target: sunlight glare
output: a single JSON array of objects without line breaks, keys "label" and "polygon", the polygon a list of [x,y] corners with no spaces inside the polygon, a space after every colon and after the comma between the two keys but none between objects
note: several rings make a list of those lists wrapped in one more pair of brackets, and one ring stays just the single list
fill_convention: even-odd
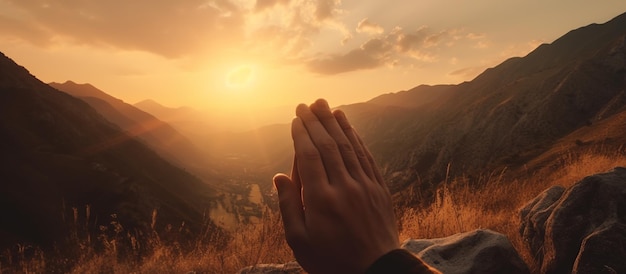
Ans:
[{"label": "sunlight glare", "polygon": [[240,88],[244,88],[250,86],[254,80],[255,72],[252,66],[247,65],[243,65],[235,68],[229,71],[226,77],[226,86],[235,89]]}]

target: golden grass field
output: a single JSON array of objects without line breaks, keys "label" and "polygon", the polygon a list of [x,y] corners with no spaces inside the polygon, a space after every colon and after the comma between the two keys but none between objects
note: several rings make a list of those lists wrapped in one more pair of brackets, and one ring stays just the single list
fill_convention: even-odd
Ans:
[{"label": "golden grass field", "polygon": [[[0,253],[0,273],[41,273],[55,271],[74,273],[185,273],[192,271],[199,273],[234,273],[246,266],[262,263],[282,263],[295,260],[284,240],[280,215],[267,209],[260,224],[242,227],[229,234],[211,234],[201,235],[196,242],[186,247],[174,240],[165,241],[163,236],[156,232],[140,237],[125,231],[122,224],[112,223],[108,228],[101,228],[102,233],[94,239],[82,226],[78,217],[74,219],[75,229],[68,232],[71,246],[50,255],[30,246],[18,246]],[[437,238],[481,228],[490,229],[507,235],[514,246],[533,271],[537,268],[519,236],[519,224],[518,209],[544,190],[553,185],[570,186],[586,176],[607,171],[617,166],[626,166],[626,154],[619,152],[604,152],[595,150],[575,155],[571,154],[563,156],[551,166],[540,169],[522,178],[510,179],[506,171],[497,171],[472,181],[462,178],[446,180],[437,192],[435,202],[425,208],[408,208],[399,210],[400,242],[410,238]],[[131,243],[129,248],[120,248],[120,242]]]}]

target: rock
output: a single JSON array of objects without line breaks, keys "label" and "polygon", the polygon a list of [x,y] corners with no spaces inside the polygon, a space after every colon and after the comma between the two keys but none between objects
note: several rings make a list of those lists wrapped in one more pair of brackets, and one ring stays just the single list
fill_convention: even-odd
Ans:
[{"label": "rock", "polygon": [[[560,195],[555,194],[559,191],[552,188],[545,191],[523,208],[521,212],[522,224],[520,233],[532,252],[537,255],[537,260],[541,265],[541,273],[626,273],[626,168],[617,167],[610,172],[587,177],[572,186]],[[558,196],[557,200],[553,199]]]},{"label": "rock", "polygon": [[[509,241],[504,235],[488,230],[478,230],[457,234],[445,238],[431,239],[410,239],[405,241],[402,246],[433,267],[446,274],[465,273],[493,273],[522,274],[529,273],[528,267],[519,256]],[[285,264],[264,264],[246,267],[237,273],[241,274],[268,274],[305,273],[296,261]]]},{"label": "rock", "polygon": [[519,256],[505,235],[488,230],[479,229],[469,232],[457,234],[448,237],[435,239],[419,239],[421,240],[410,239],[404,242],[402,247],[410,251],[431,266],[446,274],[451,273],[508,273],[512,274],[521,273],[529,273],[528,267]]},{"label": "rock", "polygon": [[236,273],[241,274],[297,274],[304,273],[304,271],[297,262],[293,261],[295,262],[291,262],[283,264],[261,264],[253,266],[249,266],[242,269]]},{"label": "rock", "polygon": [[530,248],[531,254],[535,254],[535,258],[540,264],[543,257],[543,241],[546,221],[556,204],[555,202],[560,198],[565,190],[565,188],[561,186],[553,186],[540,194],[520,210],[521,223],[520,232],[522,238]]},{"label": "rock", "polygon": [[626,258],[626,225],[617,223],[612,223],[605,226],[600,227],[584,239],[574,265],[573,273],[626,273],[626,263],[623,262]]}]

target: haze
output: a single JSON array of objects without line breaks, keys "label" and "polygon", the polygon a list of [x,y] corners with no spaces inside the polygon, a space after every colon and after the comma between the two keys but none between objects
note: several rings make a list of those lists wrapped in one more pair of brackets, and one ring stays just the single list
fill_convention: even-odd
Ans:
[{"label": "haze", "polygon": [[383,93],[409,89],[420,84],[457,83],[470,80],[485,69],[513,56],[523,56],[542,43],[550,42],[566,32],[584,25],[604,22],[626,10],[626,0],[608,0],[599,2],[576,0],[540,1],[445,1],[297,0],[127,1],[42,1],[0,0],[0,49],[45,82],[62,82],[69,80],[80,83],[88,83],[131,104],[148,98],[170,107],[189,106],[204,111],[216,111],[227,117],[269,117],[263,123],[289,121],[291,108],[300,102],[310,102],[319,97],[325,97],[334,105],[364,101]]}]

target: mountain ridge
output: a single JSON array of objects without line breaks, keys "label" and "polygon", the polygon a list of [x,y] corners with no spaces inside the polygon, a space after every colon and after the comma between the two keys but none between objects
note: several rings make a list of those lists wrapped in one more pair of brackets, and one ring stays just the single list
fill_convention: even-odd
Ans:
[{"label": "mountain ridge", "polygon": [[209,179],[214,177],[214,172],[209,169],[211,165],[212,160],[209,153],[200,149],[185,136],[181,134],[174,128],[167,123],[160,120],[154,116],[120,99],[110,95],[90,84],[77,84],[71,81],[67,81],[63,84],[55,83],[49,83],[49,85],[59,90],[81,99],[94,108],[108,120],[119,127],[131,136],[139,138],[143,140],[154,150],[171,162],[188,169],[193,170],[195,174],[200,174]]},{"label": "mountain ridge", "polygon": [[[426,120],[419,125],[409,122],[402,126],[407,129],[392,135],[411,136],[411,140],[382,161],[395,166],[389,173],[402,172],[397,181],[412,182],[430,177],[434,181],[442,180],[447,173],[454,176],[480,169],[501,165],[503,158],[518,158],[516,162],[520,163],[539,154],[558,139],[585,125],[610,104],[624,101],[619,98],[624,87],[623,72],[623,38],[626,33],[625,13],[603,24],[595,24],[569,32],[549,45],[543,45],[525,57],[507,59],[501,64],[484,72],[471,81],[459,84],[454,95],[431,113],[413,117]],[[406,138],[387,135],[378,138],[389,139],[396,143],[407,142]],[[373,150],[378,153],[388,148],[374,145]],[[571,46],[572,41],[588,41],[582,45]],[[367,124],[367,121],[358,121],[357,124]],[[536,148],[536,153],[527,153]],[[407,174],[407,169],[415,174]],[[607,66],[609,62],[615,67]]]},{"label": "mountain ridge", "polygon": [[70,208],[83,208],[89,204],[92,215],[87,223],[108,225],[112,214],[116,214],[117,220],[130,230],[150,228],[152,211],[156,209],[159,215],[155,229],[165,229],[167,224],[178,225],[184,221],[186,230],[198,230],[208,220],[204,220],[203,213],[211,207],[218,193],[199,179],[164,160],[142,143],[123,133],[85,102],[46,85],[5,55],[0,54],[0,148],[3,152],[0,156],[0,213],[11,221],[0,226],[0,245],[4,246],[20,242],[50,247],[63,241],[70,221],[64,221],[62,217]]}]

